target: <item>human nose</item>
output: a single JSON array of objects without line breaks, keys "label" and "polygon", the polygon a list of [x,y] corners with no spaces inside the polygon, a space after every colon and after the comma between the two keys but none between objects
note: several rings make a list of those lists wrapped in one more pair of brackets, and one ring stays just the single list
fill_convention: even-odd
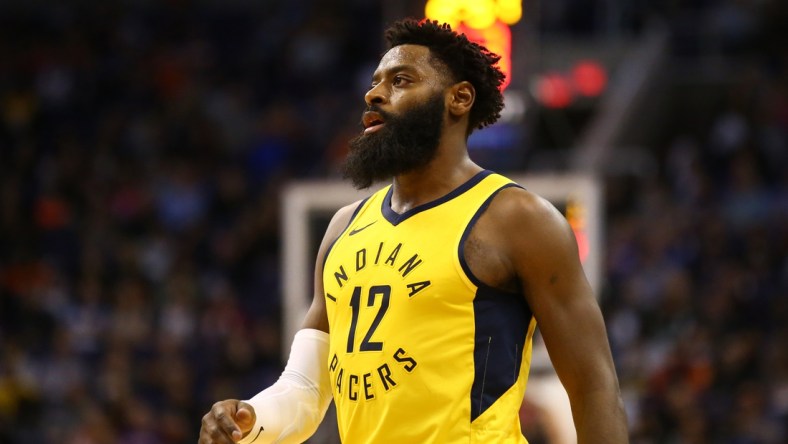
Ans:
[{"label": "human nose", "polygon": [[380,104],[385,102],[386,100],[382,83],[377,84],[368,90],[364,97],[367,105]]}]

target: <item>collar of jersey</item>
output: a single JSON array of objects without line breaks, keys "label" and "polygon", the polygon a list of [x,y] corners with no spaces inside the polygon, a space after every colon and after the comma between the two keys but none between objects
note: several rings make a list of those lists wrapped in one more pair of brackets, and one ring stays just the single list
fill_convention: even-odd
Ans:
[{"label": "collar of jersey", "polygon": [[382,204],[382,214],[386,220],[395,226],[413,216],[421,212],[425,211],[449,201],[462,194],[476,185],[493,172],[488,170],[484,170],[478,173],[461,185],[440,198],[434,200],[415,207],[401,214],[394,211],[391,207],[391,200],[393,191],[393,187],[389,187]]}]

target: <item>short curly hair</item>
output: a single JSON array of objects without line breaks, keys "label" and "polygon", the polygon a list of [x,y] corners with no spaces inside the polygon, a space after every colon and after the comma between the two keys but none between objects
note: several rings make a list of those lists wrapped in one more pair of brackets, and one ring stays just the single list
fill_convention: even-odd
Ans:
[{"label": "short curly hair", "polygon": [[456,33],[449,24],[440,24],[436,21],[405,19],[393,23],[384,33],[389,49],[406,44],[414,44],[428,47],[432,56],[446,66],[455,81],[469,81],[476,91],[475,101],[470,111],[468,135],[476,128],[481,129],[496,122],[499,118],[504,105],[500,87],[506,77],[496,64],[501,58],[479,44],[469,41],[465,35]]}]

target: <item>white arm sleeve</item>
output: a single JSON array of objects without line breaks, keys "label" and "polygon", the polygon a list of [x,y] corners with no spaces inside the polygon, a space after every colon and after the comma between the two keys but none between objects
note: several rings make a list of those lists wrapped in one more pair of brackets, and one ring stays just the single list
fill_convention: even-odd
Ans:
[{"label": "white arm sleeve", "polygon": [[254,408],[256,422],[249,434],[239,441],[239,444],[262,444],[275,443],[280,444],[301,443],[308,439],[316,430],[323,418],[332,398],[328,372],[328,333],[313,329],[302,329],[295,334],[288,362],[278,381],[268,388],[246,401]]}]

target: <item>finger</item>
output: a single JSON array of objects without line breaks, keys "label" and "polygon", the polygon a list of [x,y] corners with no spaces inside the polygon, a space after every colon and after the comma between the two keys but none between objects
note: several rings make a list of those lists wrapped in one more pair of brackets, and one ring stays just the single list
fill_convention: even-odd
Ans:
[{"label": "finger", "polygon": [[213,410],[205,415],[202,420],[201,430],[200,431],[199,444],[234,444],[235,442],[228,433],[223,430],[218,424],[214,416]]},{"label": "finger", "polygon": [[235,437],[235,432],[242,433],[235,421],[234,418],[236,411],[236,405],[233,403],[226,402],[228,403],[219,403],[215,404],[212,410],[212,415],[222,434],[228,437]]},{"label": "finger", "polygon": [[200,432],[199,444],[235,444],[236,441],[223,430],[214,423],[203,427]]},{"label": "finger", "polygon": [[250,409],[242,405],[238,410],[235,415],[236,424],[244,431],[250,430],[254,424],[254,417]]},{"label": "finger", "polygon": [[248,407],[241,405],[238,409],[235,415],[235,421],[239,429],[237,432],[233,432],[232,435],[236,441],[241,439],[243,435],[247,433],[251,430],[253,426],[255,421],[255,417]]},{"label": "finger", "polygon": [[248,431],[252,425],[250,423],[251,415],[246,409],[240,408],[237,412],[235,416],[236,422],[238,429],[232,432],[232,436],[234,440],[238,441],[243,437],[243,433]]}]

